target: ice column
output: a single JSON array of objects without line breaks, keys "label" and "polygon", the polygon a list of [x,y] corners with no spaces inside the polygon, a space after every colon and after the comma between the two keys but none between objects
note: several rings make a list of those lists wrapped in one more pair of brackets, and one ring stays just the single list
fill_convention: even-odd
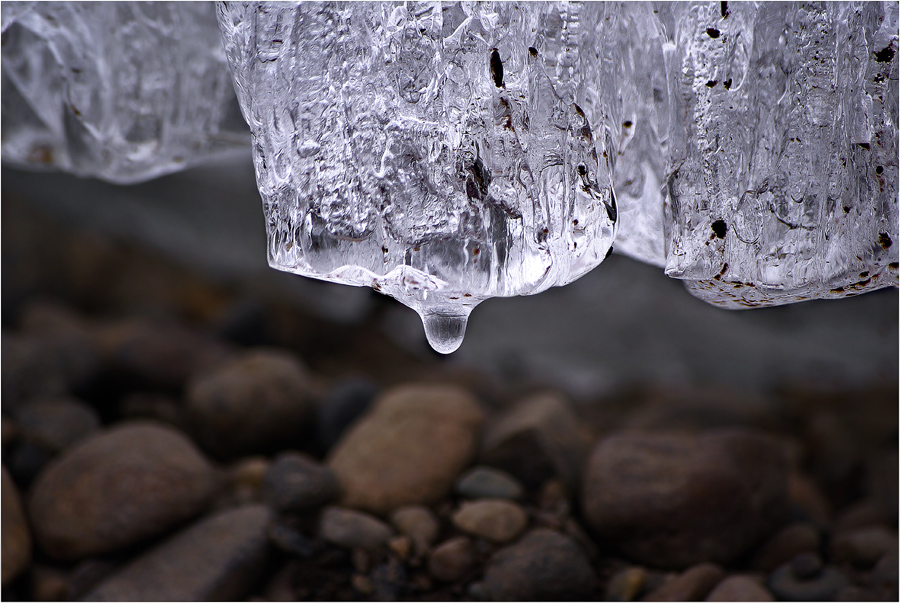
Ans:
[{"label": "ice column", "polygon": [[420,313],[430,344],[446,354],[460,345],[470,310],[489,297],[533,294],[575,280],[600,263],[610,251],[618,220],[611,175],[619,125],[613,122],[617,94],[611,68],[602,61],[613,49],[596,35],[608,6],[561,3],[220,3],[218,16],[241,107],[253,134],[254,161],[267,224],[270,265],[309,277],[373,288],[397,299]]}]

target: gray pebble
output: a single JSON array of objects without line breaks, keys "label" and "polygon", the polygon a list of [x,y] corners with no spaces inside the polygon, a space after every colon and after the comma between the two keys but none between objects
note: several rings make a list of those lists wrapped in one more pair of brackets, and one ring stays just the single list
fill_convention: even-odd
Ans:
[{"label": "gray pebble", "polygon": [[300,512],[322,506],[335,500],[340,495],[340,487],[334,474],[329,468],[318,463],[308,455],[292,452],[286,452],[277,456],[265,475],[263,486],[263,498],[277,509],[284,512]]},{"label": "gray pebble", "polygon": [[320,519],[320,536],[327,542],[346,548],[376,549],[385,544],[393,534],[392,529],[382,521],[370,515],[357,511],[335,507],[328,507],[323,512]]},{"label": "gray pebble", "polygon": [[503,471],[488,467],[480,466],[467,471],[456,483],[456,491],[460,496],[471,499],[477,499],[488,498],[518,500],[523,496],[523,487],[515,478]]}]

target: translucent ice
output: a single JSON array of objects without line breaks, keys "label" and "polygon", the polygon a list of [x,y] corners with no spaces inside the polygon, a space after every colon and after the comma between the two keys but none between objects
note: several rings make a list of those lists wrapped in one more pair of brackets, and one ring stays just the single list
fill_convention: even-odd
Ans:
[{"label": "translucent ice", "polygon": [[607,257],[618,221],[610,174],[619,124],[614,121],[616,94],[613,72],[603,61],[613,49],[600,35],[607,6],[560,3],[376,3],[221,3],[219,19],[242,110],[252,130],[257,178],[267,220],[270,265],[302,275],[373,288],[390,295],[419,312],[431,345],[446,354],[461,344],[469,312],[487,297],[533,294],[580,277]]},{"label": "translucent ice", "polygon": [[201,2],[3,2],[2,51],[2,160],[29,168],[55,167],[124,184],[145,180],[224,153],[243,152],[249,142],[246,125],[241,121],[216,22],[214,5]]}]

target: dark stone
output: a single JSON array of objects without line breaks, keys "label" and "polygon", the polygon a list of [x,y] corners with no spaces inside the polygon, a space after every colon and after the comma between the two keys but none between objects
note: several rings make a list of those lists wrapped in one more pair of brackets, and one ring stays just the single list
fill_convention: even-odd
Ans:
[{"label": "dark stone", "polygon": [[760,584],[755,580],[745,576],[741,576],[737,575],[726,578],[719,583],[707,597],[705,601],[716,602],[729,602],[733,601],[760,602],[770,602],[775,600],[762,584]]},{"label": "dark stone", "polygon": [[721,580],[725,576],[722,568],[716,565],[708,563],[701,563],[689,569],[672,580],[667,582],[644,598],[643,601],[696,601],[703,600]]},{"label": "dark stone", "polygon": [[848,579],[838,570],[832,567],[821,567],[821,561],[815,562],[808,558],[816,556],[803,553],[796,561],[784,564],[775,570],[769,577],[766,585],[778,600],[795,601],[824,601],[833,600],[839,591],[849,585]]},{"label": "dark stone", "polygon": [[63,397],[50,397],[32,400],[22,406],[16,415],[20,431],[20,438],[36,445],[54,454],[96,432],[100,427],[100,417],[93,408],[75,399]]},{"label": "dark stone", "polygon": [[586,556],[574,541],[563,535],[547,529],[537,529],[528,533],[516,543],[499,550],[491,558],[485,571],[483,588],[489,599],[497,601],[538,600],[572,600],[586,597],[596,587],[596,577]]},{"label": "dark stone", "polygon": [[460,496],[471,499],[494,498],[517,500],[522,497],[524,492],[520,483],[514,478],[505,472],[488,467],[475,467],[462,475],[456,484],[456,491]]},{"label": "dark stone", "polygon": [[471,540],[466,537],[455,537],[438,545],[430,554],[428,560],[428,570],[430,575],[437,580],[444,582],[455,582],[463,580],[471,573],[475,565],[477,558],[476,550]]},{"label": "dark stone", "polygon": [[787,508],[787,467],[782,449],[767,437],[745,430],[722,430],[696,435],[623,433],[601,440],[595,449],[585,473],[582,495],[582,508],[591,527],[604,539],[618,546],[633,560],[665,568],[685,568],[703,561],[727,564],[768,534],[779,523]]},{"label": "dark stone", "polygon": [[822,539],[819,530],[811,522],[798,522],[786,526],[776,533],[762,545],[755,555],[752,564],[754,568],[764,572],[770,572],[780,565],[789,561],[801,553],[815,553],[819,551]]},{"label": "dark stone", "polygon": [[378,393],[378,387],[369,381],[362,379],[350,379],[336,384],[317,409],[317,435],[320,443],[325,450],[330,450],[338,441],[349,426],[365,413]]},{"label": "dark stone", "polygon": [[263,506],[256,505],[237,508],[204,519],[187,528],[143,554],[105,580],[84,598],[89,601],[213,601],[242,600],[254,585],[264,566],[269,550],[266,532],[271,513]]},{"label": "dark stone", "polygon": [[341,493],[335,474],[328,468],[318,463],[310,457],[299,453],[287,452],[279,455],[268,469],[263,485],[263,498],[275,508],[284,512],[300,512],[326,505],[336,499]]}]

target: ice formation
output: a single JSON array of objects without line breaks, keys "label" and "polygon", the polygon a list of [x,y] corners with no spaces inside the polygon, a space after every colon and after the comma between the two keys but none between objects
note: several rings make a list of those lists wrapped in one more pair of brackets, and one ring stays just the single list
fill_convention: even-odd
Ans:
[{"label": "ice formation", "polygon": [[229,153],[244,152],[250,140],[239,113],[211,2],[2,2],[2,160],[27,168],[57,167],[82,176],[94,176],[118,183],[135,183]]},{"label": "ice formation", "polygon": [[469,311],[487,297],[531,294],[573,281],[601,262],[611,249],[659,266],[703,300],[732,309],[852,295],[898,283],[898,4],[894,2],[775,3],[733,2],[631,3],[218,3],[216,12],[210,4],[2,3],[3,10],[3,160],[22,164],[48,162],[68,170],[121,182],[144,179],[242,144],[225,56],[244,118],[250,126],[257,179],[267,221],[270,265],[302,275],[381,290],[420,312],[430,344],[445,354],[460,345]]}]

